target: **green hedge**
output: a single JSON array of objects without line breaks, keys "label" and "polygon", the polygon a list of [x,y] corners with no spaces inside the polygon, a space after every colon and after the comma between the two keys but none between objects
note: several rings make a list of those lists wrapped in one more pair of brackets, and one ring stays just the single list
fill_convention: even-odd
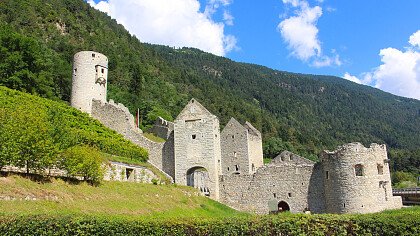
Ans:
[{"label": "green hedge", "polygon": [[209,219],[180,219],[168,220],[136,219],[116,217],[60,216],[0,216],[0,232],[4,235],[420,235],[419,215],[401,214],[397,216],[376,214],[366,215],[297,215],[283,214],[276,216],[261,216]]}]

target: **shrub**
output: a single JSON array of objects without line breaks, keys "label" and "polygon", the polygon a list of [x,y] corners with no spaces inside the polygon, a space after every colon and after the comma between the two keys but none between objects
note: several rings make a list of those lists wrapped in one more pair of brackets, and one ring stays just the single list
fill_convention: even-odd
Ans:
[{"label": "shrub", "polygon": [[63,159],[61,161],[61,168],[67,172],[68,176],[73,177],[79,176],[86,180],[91,181],[95,183],[99,183],[103,179],[104,171],[102,166],[103,160],[100,153],[98,149],[88,146],[85,145],[81,146],[75,146],[68,149],[62,154]]}]

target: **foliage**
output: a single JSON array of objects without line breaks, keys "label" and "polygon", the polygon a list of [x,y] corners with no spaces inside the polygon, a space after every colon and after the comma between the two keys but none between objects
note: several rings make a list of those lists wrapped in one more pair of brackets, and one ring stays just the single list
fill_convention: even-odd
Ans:
[{"label": "foliage", "polygon": [[200,218],[193,218],[187,219],[183,218],[162,220],[152,219],[132,219],[117,217],[84,217],[67,215],[63,216],[48,216],[42,215],[16,216],[18,215],[0,217],[0,230],[7,235],[14,235],[18,234],[27,235],[48,235],[52,234],[87,235],[161,235],[382,235],[420,235],[419,221],[419,208],[411,212],[401,212],[393,214],[382,213],[365,215],[301,215],[283,214],[272,216],[256,216],[206,219]]},{"label": "foliage", "polygon": [[157,136],[152,133],[143,133],[144,136],[150,140],[156,142],[165,142],[166,140]]},{"label": "foliage", "polygon": [[[85,114],[61,102],[56,102],[35,96],[16,91],[0,86],[0,117],[2,121],[0,125],[0,164],[3,165],[9,164],[20,167],[26,167],[28,172],[32,171],[37,172],[56,166],[59,160],[59,154],[66,150],[71,151],[77,151],[77,149],[68,149],[78,145],[88,145],[97,148],[103,152],[126,157],[143,162],[147,161],[147,151],[126,140],[119,134],[105,127],[97,121]],[[96,158],[96,153],[91,150],[81,149],[87,152],[92,151],[92,158]]]},{"label": "foliage", "polygon": [[88,146],[74,146],[64,151],[60,165],[61,169],[67,171],[67,175],[71,177],[81,176],[85,180],[91,181],[95,183],[99,182],[103,179],[104,171],[102,164],[103,164],[103,159],[98,149]]},{"label": "foliage", "polygon": [[411,173],[410,172],[396,171],[391,174],[392,179],[392,183],[395,188],[401,188],[416,187],[417,185],[417,178]]},{"label": "foliage", "polygon": [[[175,48],[141,43],[113,19],[91,7],[83,0],[33,0],[30,5],[26,0],[0,0],[0,25],[3,29],[0,38],[3,52],[9,59],[0,62],[9,68],[14,58],[9,55],[19,55],[24,52],[41,63],[39,66],[30,64],[21,57],[16,57],[19,67],[15,70],[18,76],[14,76],[0,65],[0,73],[0,84],[42,95],[68,101],[70,97],[71,65],[73,54],[81,50],[95,50],[103,53],[109,57],[109,74],[108,97],[126,105],[133,114],[139,108],[142,129],[150,127],[157,115],[173,118],[177,115],[190,98],[194,97],[219,118],[223,127],[232,116],[243,122],[247,120],[263,132],[265,156],[272,158],[285,149],[312,159],[323,149],[335,149],[337,145],[357,141],[367,145],[372,142],[386,143],[391,150],[392,169],[419,173],[420,151],[420,101],[395,96],[370,87],[360,85],[332,76],[306,75],[279,71],[256,65],[236,62],[191,48]],[[16,51],[8,42],[11,38],[16,41],[15,45],[27,45]],[[18,81],[18,87],[9,81]]]}]

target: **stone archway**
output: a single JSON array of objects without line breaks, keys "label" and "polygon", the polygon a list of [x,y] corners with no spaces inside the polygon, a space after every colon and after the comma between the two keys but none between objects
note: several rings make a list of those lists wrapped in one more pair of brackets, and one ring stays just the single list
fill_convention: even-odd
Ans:
[{"label": "stone archway", "polygon": [[190,186],[198,189],[202,192],[207,196],[211,195],[210,194],[210,181],[209,174],[206,168],[200,166],[196,166],[191,168],[187,170],[187,186]]},{"label": "stone archway", "polygon": [[278,207],[278,211],[279,213],[283,212],[290,211],[290,207],[288,203],[284,201],[280,201],[277,205]]}]

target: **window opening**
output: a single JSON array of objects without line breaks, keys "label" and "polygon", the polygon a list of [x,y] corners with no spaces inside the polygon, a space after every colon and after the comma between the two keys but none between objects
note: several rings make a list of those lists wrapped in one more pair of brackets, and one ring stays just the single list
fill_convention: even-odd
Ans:
[{"label": "window opening", "polygon": [[289,198],[292,197],[292,193],[288,193],[288,196]]},{"label": "window opening", "polygon": [[357,166],[356,164],[354,168],[355,170],[355,175],[358,176],[362,176],[364,175],[363,170],[363,165],[359,164],[357,164]]},{"label": "window opening", "polygon": [[239,165],[235,165],[235,170],[238,171],[239,171]]},{"label": "window opening", "polygon": [[95,53],[92,53],[92,57],[95,57]]},{"label": "window opening", "polygon": [[196,134],[193,134],[192,137],[192,139],[196,139]]},{"label": "window opening", "polygon": [[383,165],[379,164],[377,165],[378,175],[383,175]]},{"label": "window opening", "polygon": [[325,175],[326,179],[329,179],[329,171],[325,171]]}]

